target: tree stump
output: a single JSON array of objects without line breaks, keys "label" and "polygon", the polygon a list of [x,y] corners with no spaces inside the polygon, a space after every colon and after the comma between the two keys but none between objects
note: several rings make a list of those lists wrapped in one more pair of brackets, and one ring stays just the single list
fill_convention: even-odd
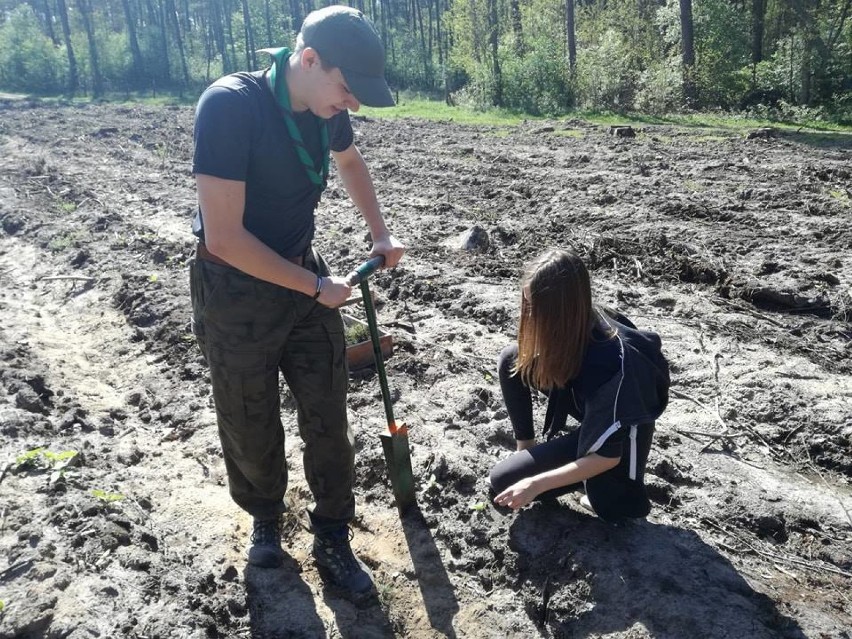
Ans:
[{"label": "tree stump", "polygon": [[635,130],[631,126],[621,125],[612,125],[610,128],[610,134],[616,137],[625,138],[635,138],[636,134]]},{"label": "tree stump", "polygon": [[766,128],[761,128],[750,131],[747,136],[747,139],[769,139],[773,138],[777,136],[777,130],[771,127],[764,127]]}]

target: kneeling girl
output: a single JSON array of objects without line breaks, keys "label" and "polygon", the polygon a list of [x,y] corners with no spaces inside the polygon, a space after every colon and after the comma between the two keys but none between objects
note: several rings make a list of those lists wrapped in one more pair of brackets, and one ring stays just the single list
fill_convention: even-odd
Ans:
[{"label": "kneeling girl", "polygon": [[[643,479],[656,421],[665,408],[668,400],[669,372],[657,334],[638,330],[625,316],[604,310],[592,304],[590,280],[586,267],[575,253],[554,248],[540,255],[527,267],[523,280],[518,341],[502,350],[498,364],[501,388],[516,441],[517,451],[494,467],[490,476],[496,504],[517,510],[535,499],[558,496],[585,486],[584,504],[607,522],[646,516],[651,510]],[[536,444],[533,422],[532,391],[543,391],[549,396],[541,444]],[[577,427],[563,434],[569,414],[580,423]]]}]

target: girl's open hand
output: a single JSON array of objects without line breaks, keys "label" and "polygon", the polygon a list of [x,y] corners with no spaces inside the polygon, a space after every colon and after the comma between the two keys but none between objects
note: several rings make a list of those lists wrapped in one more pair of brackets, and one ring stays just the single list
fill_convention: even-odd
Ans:
[{"label": "girl's open hand", "polygon": [[495,497],[494,501],[497,505],[504,506],[517,510],[528,504],[539,495],[539,491],[535,486],[533,479],[529,478],[525,478],[510,486]]}]

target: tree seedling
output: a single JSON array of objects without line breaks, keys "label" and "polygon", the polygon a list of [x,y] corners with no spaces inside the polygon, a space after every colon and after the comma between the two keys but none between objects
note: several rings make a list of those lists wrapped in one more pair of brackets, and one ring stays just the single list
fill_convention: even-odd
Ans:
[{"label": "tree seedling", "polygon": [[125,498],[123,494],[117,493],[113,493],[109,492],[99,489],[93,489],[89,492],[99,500],[105,503],[109,503],[122,500]]},{"label": "tree seedling", "polygon": [[360,323],[353,323],[345,329],[345,341],[347,345],[353,345],[370,340],[369,329],[367,325]]},{"label": "tree seedling", "polygon": [[55,452],[39,447],[18,455],[15,460],[13,465],[15,472],[23,472],[33,470],[51,470],[48,484],[51,488],[64,478],[65,471],[70,467],[79,464],[79,451],[70,450]]},{"label": "tree seedling", "polygon": [[16,457],[13,466],[16,472],[24,471],[34,469],[51,469],[55,471],[60,471],[78,462],[78,451],[70,450],[55,452],[40,447],[24,452]]}]

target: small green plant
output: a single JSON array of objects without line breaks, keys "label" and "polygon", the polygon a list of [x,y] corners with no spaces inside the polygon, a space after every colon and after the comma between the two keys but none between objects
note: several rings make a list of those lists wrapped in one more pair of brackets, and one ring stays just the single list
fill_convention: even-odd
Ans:
[{"label": "small green plant", "polygon": [[156,146],[156,153],[160,160],[160,167],[161,169],[165,168],[167,162],[171,154],[170,148],[167,144],[163,143],[158,143]]},{"label": "small green plant", "polygon": [[684,188],[688,190],[696,193],[704,191],[705,187],[697,182],[688,179],[683,182]]},{"label": "small green plant", "polygon": [[395,590],[393,584],[379,584],[377,591],[377,595],[380,602],[387,608],[395,597]]},{"label": "small green plant", "polygon": [[63,212],[68,213],[72,213],[77,210],[77,205],[75,202],[64,200],[60,200],[60,208]]},{"label": "small green plant", "polygon": [[151,274],[148,279],[150,281],[148,282],[154,283],[158,282],[158,278],[159,279],[157,274]]},{"label": "small green plant", "polygon": [[831,190],[829,193],[831,197],[837,200],[842,204],[846,206],[852,205],[852,201],[849,195],[846,191],[840,190]]},{"label": "small green plant", "polygon": [[61,451],[57,453],[47,450],[43,452],[43,456],[53,465],[59,464],[65,462],[74,458],[78,455],[78,451],[71,450]]},{"label": "small green plant", "polygon": [[63,233],[52,238],[48,243],[48,249],[56,253],[67,249],[76,244],[83,237],[78,233],[71,232],[67,233]]},{"label": "small green plant", "polygon": [[423,490],[424,493],[429,491],[434,488],[438,486],[437,479],[434,473],[432,473],[429,478]]},{"label": "small green plant", "polygon": [[352,345],[367,341],[370,339],[369,329],[367,325],[360,323],[353,323],[347,327],[345,331],[345,341],[347,345]]},{"label": "small green plant", "polygon": [[53,486],[63,478],[67,469],[79,462],[79,451],[70,450],[55,452],[40,447],[25,452],[17,456],[13,465],[16,472],[32,470],[51,470],[49,481],[49,486]]},{"label": "small green plant", "polygon": [[25,470],[36,467],[44,449],[42,446],[38,448],[29,450],[17,456],[13,466],[16,471]]},{"label": "small green plant", "polygon": [[93,489],[89,492],[99,500],[105,503],[109,503],[122,500],[125,498],[123,494],[117,493],[113,493],[109,492],[99,489]]},{"label": "small green plant", "polygon": [[487,502],[477,501],[473,500],[470,504],[470,509],[474,511],[483,512],[487,507]]}]

